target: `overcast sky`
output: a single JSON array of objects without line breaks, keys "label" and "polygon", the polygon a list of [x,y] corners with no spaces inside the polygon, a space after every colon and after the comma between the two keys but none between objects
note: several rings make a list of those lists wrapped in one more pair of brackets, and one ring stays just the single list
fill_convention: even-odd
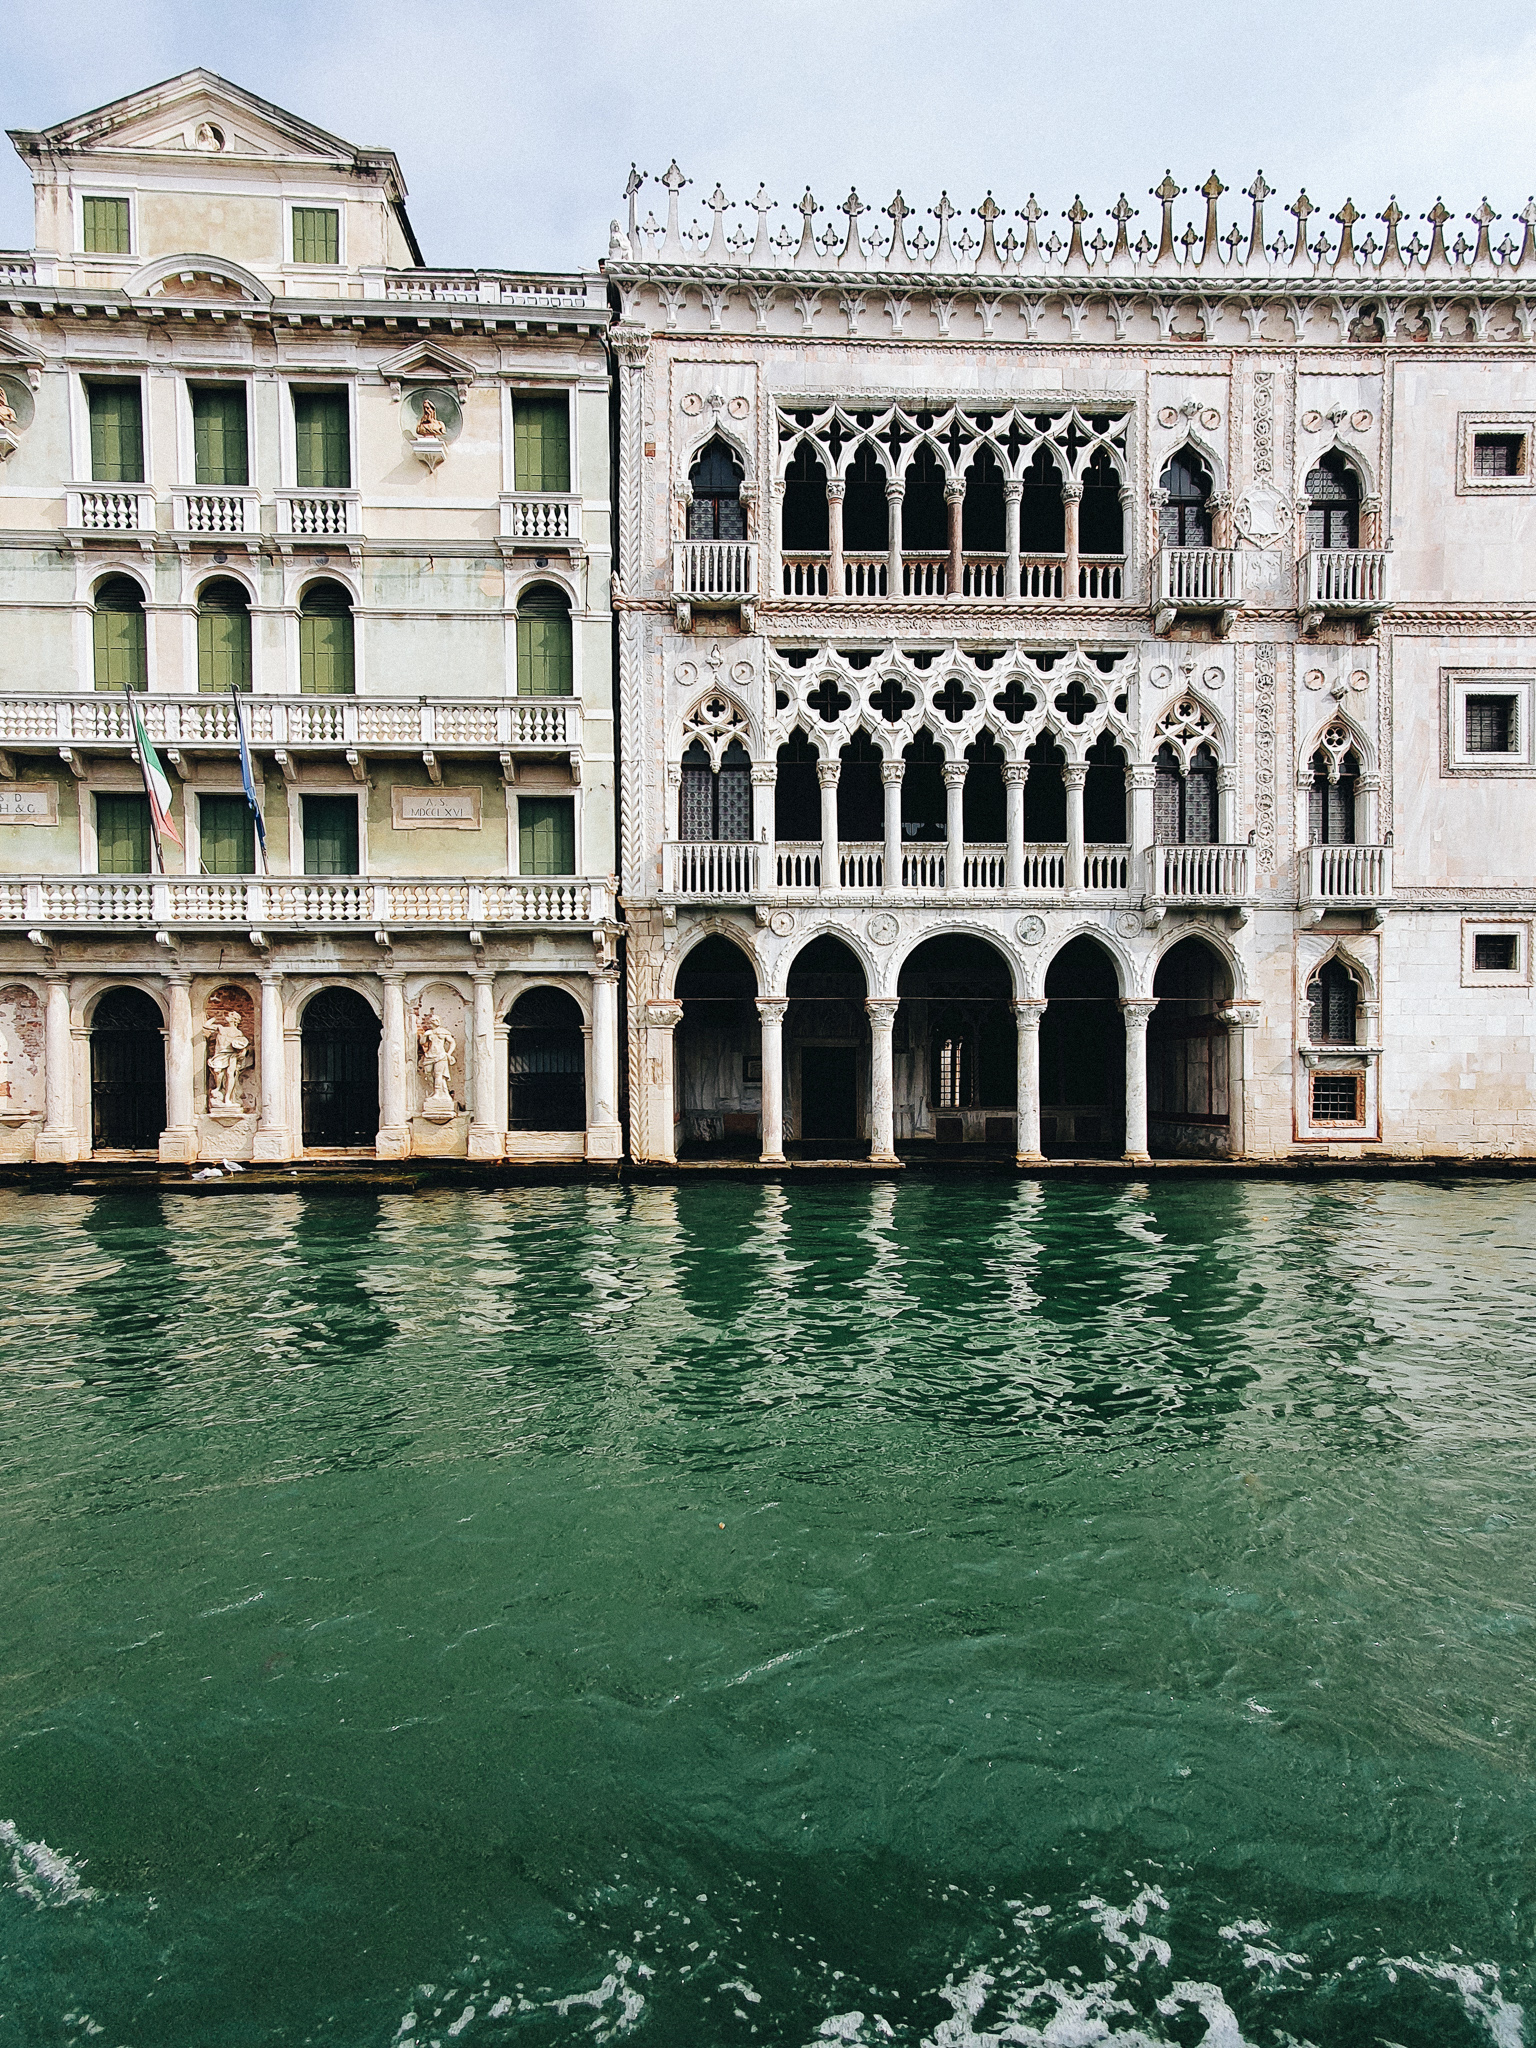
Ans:
[{"label": "overcast sky", "polygon": [[[51,0],[6,39],[0,98],[5,127],[39,128],[201,63],[356,143],[393,147],[404,165],[413,220],[428,263],[572,267],[598,260],[632,160],[654,175],[674,156],[695,183],[683,197],[695,204],[720,180],[732,201],[751,198],[761,182],[788,207],[807,186],[829,207],[856,184],[864,201],[883,207],[899,184],[913,208],[930,208],[943,188],[966,211],[990,189],[1010,214],[1032,192],[1054,217],[1079,193],[1098,218],[1123,188],[1155,233],[1156,204],[1146,196],[1168,165],[1181,185],[1197,187],[1214,165],[1230,187],[1222,222],[1249,214],[1241,193],[1259,166],[1278,194],[1267,209],[1270,240],[1301,183],[1329,215],[1348,197],[1373,217],[1393,193],[1415,218],[1441,193],[1459,218],[1486,194],[1507,223],[1536,186],[1536,21],[1529,1],[1305,0],[1261,8],[1233,0],[1057,0],[1057,4],[891,0],[855,7],[832,0],[434,0],[308,0]],[[0,180],[0,248],[31,246],[30,185],[9,150]],[[641,205],[664,206],[650,184]]]}]

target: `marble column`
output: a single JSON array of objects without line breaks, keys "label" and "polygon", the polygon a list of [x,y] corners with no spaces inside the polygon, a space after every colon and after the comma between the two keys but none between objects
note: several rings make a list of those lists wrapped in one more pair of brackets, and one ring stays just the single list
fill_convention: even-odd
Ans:
[{"label": "marble column", "polygon": [[472,1005],[470,1070],[473,1106],[467,1146],[469,1158],[495,1159],[502,1155],[505,1143],[504,1130],[496,1119],[496,1054],[494,976],[488,969],[472,973]]},{"label": "marble column", "polygon": [[948,892],[959,893],[964,887],[963,791],[968,765],[963,761],[945,761],[941,770],[946,794],[946,858],[945,887]]},{"label": "marble column", "polygon": [[1017,1030],[1017,1092],[1016,1159],[1019,1164],[1033,1163],[1041,1159],[1040,1109],[1039,1026],[1047,1005],[1044,998],[1024,998],[1013,1001]]},{"label": "marble column", "polygon": [[45,1121],[36,1141],[34,1156],[38,1162],[65,1162],[79,1157],[79,1140],[72,1124],[70,993],[66,977],[50,976],[46,986],[45,1031]]},{"label": "marble column", "polygon": [[1238,774],[1236,768],[1230,765],[1221,765],[1217,771],[1218,801],[1217,835],[1220,843],[1230,845],[1238,842],[1237,809],[1239,795]]},{"label": "marble column", "polygon": [[1066,794],[1066,887],[1069,892],[1081,890],[1085,885],[1084,830],[1084,792],[1087,770],[1086,763],[1067,762],[1062,770]]},{"label": "marble column", "polygon": [[1005,763],[1002,772],[1005,786],[1007,847],[1006,886],[1011,894],[1024,889],[1025,791],[1029,770],[1026,762]]},{"label": "marble column", "polygon": [[898,890],[902,885],[901,795],[905,763],[899,755],[894,759],[883,760],[881,768],[884,804],[884,885],[887,890]]},{"label": "marble column", "polygon": [[783,508],[786,485],[784,477],[778,477],[772,482],[770,500],[770,532],[771,560],[769,566],[768,591],[774,594],[784,594],[783,547]]},{"label": "marble column", "polygon": [[871,1163],[886,1166],[899,1165],[894,1147],[894,1091],[892,1034],[899,1003],[896,997],[866,998],[865,1008],[870,1020],[872,1037],[871,1092]]},{"label": "marble column", "polygon": [[285,1038],[281,974],[265,971],[260,978],[260,1111],[253,1143],[253,1160],[260,1162],[281,1162],[292,1157],[297,1134],[290,1131],[286,1113],[286,1081]]},{"label": "marble column", "polygon": [[1004,482],[1005,540],[1004,596],[1016,599],[1020,594],[1020,511],[1023,485],[1021,480],[1009,479]]},{"label": "marble column", "polygon": [[760,864],[756,885],[758,891],[771,892],[777,888],[776,857],[776,764],[755,764],[751,770],[753,814],[752,830],[759,849],[756,857]]},{"label": "marble column", "polygon": [[618,1111],[618,967],[612,966],[595,970],[592,979],[592,1109],[586,1149],[588,1159],[617,1160],[622,1156],[622,1134]]},{"label": "marble column", "polygon": [[834,890],[839,887],[839,861],[837,807],[837,789],[840,772],[840,760],[834,758],[818,760],[817,771],[821,795],[821,889]]},{"label": "marble column", "polygon": [[757,998],[757,1006],[761,1028],[761,1128],[760,1161],[766,1164],[783,1164],[783,1021],[789,1004],[786,998]]},{"label": "marble column", "polygon": [[902,544],[902,510],[905,491],[904,482],[899,479],[888,479],[886,486],[888,513],[888,597],[893,602],[901,599],[903,595]]},{"label": "marble column", "polygon": [[381,1092],[381,1118],[375,1146],[379,1158],[401,1158],[409,1156],[411,1143],[407,1103],[408,1075],[402,974],[397,971],[382,976],[383,1008]]},{"label": "marble column", "polygon": [[1260,1004],[1255,1000],[1233,1000],[1219,1012],[1228,1025],[1228,1046],[1229,1156],[1237,1159],[1248,1155],[1247,1107],[1249,1058],[1248,1049],[1260,1020]]},{"label": "marble column", "polygon": [[828,563],[828,597],[834,600],[841,600],[845,594],[843,519],[846,484],[844,479],[832,479],[827,485],[829,554]]},{"label": "marble column", "polygon": [[1081,483],[1070,481],[1061,486],[1064,514],[1064,545],[1066,557],[1063,592],[1064,602],[1076,603],[1080,595],[1080,509],[1083,490]]},{"label": "marble column", "polygon": [[649,1159],[661,1163],[674,1163],[676,1158],[675,1128],[676,1122],[675,1031],[683,1016],[683,1005],[677,1001],[650,1001],[646,1007],[646,1022],[649,1045]]},{"label": "marble column", "polygon": [[948,568],[948,595],[953,599],[964,594],[963,515],[965,488],[963,480],[947,483],[944,492],[948,524],[947,533],[949,555]]},{"label": "marble column", "polygon": [[1156,770],[1152,763],[1129,767],[1126,776],[1129,795],[1131,858],[1131,891],[1134,898],[1138,893],[1155,899],[1161,896],[1161,876],[1154,871],[1154,805]]},{"label": "marble column", "polygon": [[1148,1162],[1147,1027],[1157,1004],[1155,999],[1130,998],[1121,1000],[1125,1030],[1125,1158],[1132,1163]]},{"label": "marble column", "polygon": [[193,1107],[193,1033],[189,977],[175,974],[166,980],[167,1018],[165,1045],[166,1127],[161,1133],[158,1150],[162,1163],[191,1163],[198,1155],[198,1138]]}]

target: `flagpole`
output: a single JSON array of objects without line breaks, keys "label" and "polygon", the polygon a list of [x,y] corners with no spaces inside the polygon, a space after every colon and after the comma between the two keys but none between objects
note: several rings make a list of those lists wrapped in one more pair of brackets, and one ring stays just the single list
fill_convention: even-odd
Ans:
[{"label": "flagpole", "polygon": [[141,724],[131,687],[124,685],[123,689],[135,754],[140,768],[146,803],[149,809],[151,828],[150,835],[153,872],[163,878],[165,873],[156,820],[156,806],[151,786],[148,767],[140,737]]},{"label": "flagpole", "polygon": [[257,875],[265,879],[269,871],[267,862],[265,828],[255,789],[253,765],[237,686],[231,685],[230,691],[239,747],[239,759],[244,793],[254,821],[254,848]]}]

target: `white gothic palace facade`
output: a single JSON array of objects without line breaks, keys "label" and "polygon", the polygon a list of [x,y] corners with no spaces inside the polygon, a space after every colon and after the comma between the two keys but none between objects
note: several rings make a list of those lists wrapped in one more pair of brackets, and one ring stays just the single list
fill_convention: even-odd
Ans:
[{"label": "white gothic palace facade", "polygon": [[631,179],[604,264],[560,274],[428,267],[415,241],[400,166],[200,70],[15,142],[36,188],[35,246],[0,256],[0,1163],[454,1157],[487,1162],[1153,1159],[1512,1158],[1536,1154],[1531,955],[1536,872],[1536,213],[1375,214],[1164,178],[1143,211],[936,206],[684,203],[684,175]]}]

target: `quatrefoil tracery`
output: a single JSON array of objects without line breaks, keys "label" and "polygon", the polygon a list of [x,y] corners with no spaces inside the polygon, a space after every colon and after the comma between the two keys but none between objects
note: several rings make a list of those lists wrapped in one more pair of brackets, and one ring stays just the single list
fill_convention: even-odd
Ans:
[{"label": "quatrefoil tracery", "polygon": [[819,456],[829,479],[846,478],[860,447],[868,445],[888,478],[900,479],[923,446],[930,447],[947,483],[962,481],[982,449],[991,451],[1005,478],[1022,481],[1039,452],[1046,449],[1062,480],[1078,480],[1101,451],[1123,486],[1129,482],[1126,443],[1130,415],[1124,410],[1086,414],[1075,405],[1059,411],[1004,403],[995,408],[973,405],[928,408],[898,404],[849,409],[844,405],[781,405],[777,412],[780,476],[804,444]]},{"label": "quatrefoil tracery", "polygon": [[1158,720],[1154,730],[1154,750],[1165,744],[1173,749],[1182,772],[1187,774],[1193,754],[1202,745],[1206,745],[1214,756],[1220,757],[1219,726],[1215,717],[1192,696],[1184,695],[1175,700]]},{"label": "quatrefoil tracery", "polygon": [[682,749],[695,742],[701,743],[709,755],[712,768],[718,768],[724,752],[733,740],[738,740],[750,750],[751,742],[750,720],[742,708],[722,692],[712,690],[685,715],[682,727]]}]

